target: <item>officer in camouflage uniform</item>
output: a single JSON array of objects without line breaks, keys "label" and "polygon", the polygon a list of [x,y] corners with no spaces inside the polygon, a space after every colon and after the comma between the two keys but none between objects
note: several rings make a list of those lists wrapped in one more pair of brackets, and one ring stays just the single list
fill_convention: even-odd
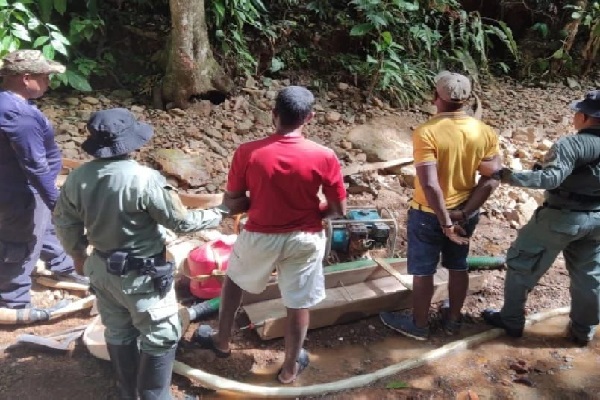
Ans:
[{"label": "officer in camouflage uniform", "polygon": [[[57,239],[51,220],[51,211],[54,207],[59,194],[55,181],[62,167],[61,153],[54,139],[54,133],[51,123],[31,101],[42,96],[49,87],[49,75],[65,72],[65,67],[59,63],[45,59],[41,52],[36,50],[20,50],[7,54],[0,62],[0,75],[2,79],[2,89],[0,93],[0,307],[15,309],[31,308],[31,275],[39,258],[44,261],[48,269],[63,279],[87,284],[87,279],[74,273],[73,261],[65,252]],[[29,322],[48,319],[49,314],[43,310],[31,309]]]},{"label": "officer in camouflage uniform", "polygon": [[542,165],[533,170],[516,172],[505,168],[501,172],[501,180],[513,186],[546,189],[545,202],[535,213],[531,219],[520,231],[517,238],[508,250],[507,257],[508,270],[505,283],[504,304],[501,311],[485,310],[482,317],[490,324],[505,329],[509,336],[518,337],[522,336],[525,319],[525,305],[528,294],[554,262],[559,253],[563,252],[570,278],[571,310],[570,314],[569,337],[576,344],[584,346],[593,338],[596,327],[600,321],[600,89],[587,93],[584,100],[574,102],[571,106],[576,113],[573,122],[577,133],[559,139],[548,152]]},{"label": "officer in camouflage uniform", "polygon": [[[105,328],[105,336],[110,357],[117,374],[121,399],[146,399],[161,400],[170,399],[170,382],[176,346],[181,336],[182,327],[178,315],[178,305],[173,284],[173,265],[165,261],[165,227],[176,232],[191,232],[216,226],[220,223],[223,213],[220,208],[187,211],[175,191],[158,172],[137,163],[127,155],[140,148],[152,137],[152,126],[137,121],[129,110],[116,108],[93,113],[87,125],[90,135],[82,145],[83,150],[96,158],[71,172],[62,189],[54,214],[57,233],[66,250],[74,258],[77,269],[82,267],[98,300],[98,308]],[[86,251],[89,244],[95,249],[88,258]],[[140,341],[140,353],[137,343],[138,337]]]}]

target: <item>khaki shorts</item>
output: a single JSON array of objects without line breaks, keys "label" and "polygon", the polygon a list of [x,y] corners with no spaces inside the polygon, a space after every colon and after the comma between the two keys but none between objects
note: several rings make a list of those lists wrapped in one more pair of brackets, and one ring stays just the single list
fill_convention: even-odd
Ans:
[{"label": "khaki shorts", "polygon": [[326,245],[325,233],[296,232],[277,234],[270,234],[242,231],[235,242],[228,265],[227,274],[232,281],[245,291],[257,294],[265,290],[270,277],[273,271],[277,270],[278,283],[284,305],[288,308],[296,309],[312,307],[322,301],[325,297],[324,277],[322,264]]}]

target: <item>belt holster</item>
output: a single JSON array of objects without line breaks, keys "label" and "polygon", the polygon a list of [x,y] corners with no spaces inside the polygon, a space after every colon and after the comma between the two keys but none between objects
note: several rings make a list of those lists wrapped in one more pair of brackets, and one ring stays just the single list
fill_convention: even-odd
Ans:
[{"label": "belt holster", "polygon": [[[158,291],[160,297],[164,297],[171,288],[174,280],[174,263],[165,261],[163,256],[157,257],[140,258],[136,257],[131,257],[126,251],[115,251],[109,254],[99,254],[106,259],[107,273],[118,276],[123,276],[132,271],[138,271],[138,275],[149,275],[152,279],[155,290]],[[159,261],[161,265],[156,265],[156,261]]]}]

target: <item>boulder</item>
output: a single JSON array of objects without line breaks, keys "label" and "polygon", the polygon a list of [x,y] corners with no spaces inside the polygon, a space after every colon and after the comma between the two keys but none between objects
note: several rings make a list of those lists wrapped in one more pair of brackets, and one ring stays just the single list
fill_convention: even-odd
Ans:
[{"label": "boulder", "polygon": [[153,158],[165,174],[174,176],[187,186],[192,187],[199,187],[204,186],[210,182],[211,177],[208,171],[209,167],[209,162],[205,156],[186,155],[182,150],[176,149],[159,149],[153,152]]},{"label": "boulder", "polygon": [[384,117],[376,118],[365,124],[357,126],[350,131],[347,138],[352,144],[354,148],[362,150],[367,156],[368,162],[387,161],[404,157],[412,157],[412,128],[418,124],[418,121],[409,117],[388,116]]}]

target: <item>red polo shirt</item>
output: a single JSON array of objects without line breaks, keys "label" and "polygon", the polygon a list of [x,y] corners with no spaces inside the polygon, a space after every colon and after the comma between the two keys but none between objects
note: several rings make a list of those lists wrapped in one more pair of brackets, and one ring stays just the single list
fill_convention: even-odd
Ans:
[{"label": "red polo shirt", "polygon": [[245,229],[252,232],[269,233],[281,233],[297,231],[318,232],[322,230],[322,219],[319,207],[318,191],[321,186],[325,197],[341,200],[347,198],[339,161],[333,151],[301,136],[289,136],[273,134],[266,138],[242,144],[235,152],[228,178],[227,191],[249,191],[251,204]]}]

